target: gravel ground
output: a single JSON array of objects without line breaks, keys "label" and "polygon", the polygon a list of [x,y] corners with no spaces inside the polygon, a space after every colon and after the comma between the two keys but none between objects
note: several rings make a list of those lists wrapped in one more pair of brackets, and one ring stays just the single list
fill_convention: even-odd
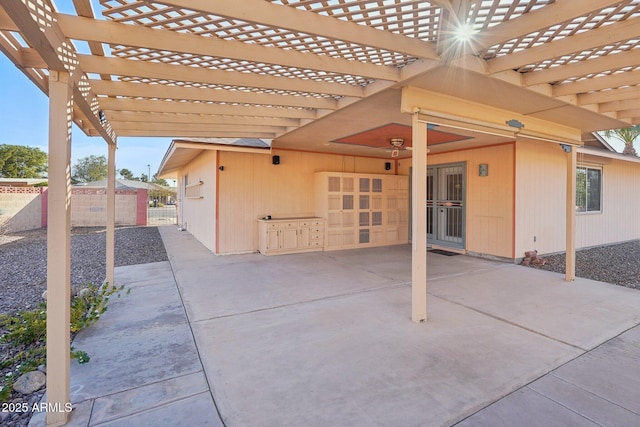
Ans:
[{"label": "gravel ground", "polygon": [[[634,241],[582,250],[576,252],[576,276],[589,279],[605,282],[636,289],[640,289],[640,239]],[[541,257],[548,261],[545,266],[535,265],[530,267],[561,273],[565,273],[565,253]]]},{"label": "gravel ground", "polygon": [[[46,258],[47,254],[46,229],[2,236],[0,244],[0,314],[13,313],[21,310],[35,307],[42,299],[42,295],[46,288]],[[88,283],[101,284],[105,277],[106,235],[103,228],[79,228],[73,230],[71,240],[71,273],[72,289],[77,290]],[[115,265],[120,266],[165,261],[167,257],[158,229],[154,227],[128,227],[116,229],[115,236],[116,240]]]},{"label": "gravel ground", "polygon": [[[26,232],[0,235],[0,314],[13,314],[21,310],[34,309],[42,300],[42,295],[46,288],[46,229]],[[103,228],[77,228],[72,231],[71,244],[71,273],[72,289],[76,292],[88,283],[100,284],[105,280],[106,235]],[[120,266],[164,261],[168,259],[160,234],[157,227],[129,227],[116,229],[115,265]],[[0,411],[0,426],[26,427],[31,416],[31,412],[11,413]],[[40,399],[45,390],[41,390],[30,395],[21,396],[14,392],[9,401],[15,403],[26,402],[30,407]],[[7,344],[0,343],[0,362],[16,355],[16,350]],[[0,378],[17,368],[14,366],[0,370]]]}]

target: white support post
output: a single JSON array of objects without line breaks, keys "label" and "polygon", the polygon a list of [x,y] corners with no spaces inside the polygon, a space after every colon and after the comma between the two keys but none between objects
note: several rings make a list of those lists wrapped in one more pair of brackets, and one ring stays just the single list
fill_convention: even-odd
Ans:
[{"label": "white support post", "polygon": [[69,83],[69,74],[65,72],[49,71],[49,136],[48,189],[47,270],[47,376],[46,383],[48,408],[59,408],[46,413],[46,426],[59,426],[67,423],[68,413],[64,410],[70,402],[70,295],[71,291],[70,272],[71,184],[70,180],[71,160],[72,89]]},{"label": "white support post", "polygon": [[418,113],[414,113],[412,121],[412,247],[412,318],[413,322],[422,322],[427,320],[427,229],[426,183],[427,179],[427,124],[418,121]]},{"label": "white support post", "polygon": [[577,151],[575,147],[569,146],[570,151],[567,155],[567,179],[566,202],[566,252],[565,281],[575,281],[575,260],[576,256],[575,251],[575,226],[576,204],[576,177]]},{"label": "white support post", "polygon": [[108,144],[108,168],[107,191],[107,210],[106,233],[106,282],[114,286],[115,252],[115,158],[116,144]]}]

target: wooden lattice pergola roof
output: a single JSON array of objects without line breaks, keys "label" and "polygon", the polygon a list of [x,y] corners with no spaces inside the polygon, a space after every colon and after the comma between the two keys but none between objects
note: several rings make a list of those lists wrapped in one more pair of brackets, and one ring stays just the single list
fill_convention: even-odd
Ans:
[{"label": "wooden lattice pergola roof", "polygon": [[[118,136],[161,136],[177,138],[271,138],[272,148],[349,153],[387,158],[387,151],[352,142],[371,140],[377,132],[406,132],[415,144],[398,156],[411,156],[412,321],[426,321],[427,143],[438,139],[449,142],[428,146],[433,153],[443,146],[464,148],[525,138],[561,143],[567,160],[566,205],[566,281],[575,279],[575,172],[580,134],[640,124],[640,0],[165,0],[161,1],[103,0],[94,8],[90,0],[73,0],[76,14],[61,14],[51,0],[0,0],[0,50],[51,98],[49,109],[49,148],[47,314],[47,403],[63,406],[70,400],[69,321],[70,279],[70,124],[72,119],[88,135],[100,136],[108,142],[106,281],[113,284],[115,263],[115,150]],[[68,413],[47,412],[47,424],[54,426],[66,423]],[[429,126],[439,125],[439,135],[428,136]],[[398,135],[387,133],[389,142]]]},{"label": "wooden lattice pergola roof", "polygon": [[[73,0],[76,15],[60,14],[50,0],[0,0],[0,49],[46,93],[49,70],[73,69],[76,86],[74,120],[87,135],[100,135],[112,142],[119,136],[215,137],[250,137],[274,139],[274,146],[326,151],[343,149],[327,142],[388,123],[410,123],[410,119],[399,112],[399,89],[405,86],[422,88],[578,128],[585,132],[623,127],[640,122],[640,0],[431,0],[238,0],[234,1],[172,0],[161,1],[100,0],[100,10],[94,10],[89,0]],[[461,31],[472,32],[470,40],[460,40]]]}]

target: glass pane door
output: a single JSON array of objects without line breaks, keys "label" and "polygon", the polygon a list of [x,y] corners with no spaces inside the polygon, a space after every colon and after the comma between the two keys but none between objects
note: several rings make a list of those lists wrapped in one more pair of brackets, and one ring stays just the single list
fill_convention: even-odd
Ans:
[{"label": "glass pane door", "polygon": [[435,166],[428,169],[427,178],[427,238],[430,243],[440,244],[453,247],[464,248],[465,216],[464,206],[465,192],[465,182],[464,163],[451,165]]}]

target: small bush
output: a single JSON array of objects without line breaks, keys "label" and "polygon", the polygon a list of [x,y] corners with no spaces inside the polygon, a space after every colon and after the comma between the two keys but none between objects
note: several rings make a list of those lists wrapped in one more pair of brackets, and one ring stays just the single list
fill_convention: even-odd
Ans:
[{"label": "small bush", "polygon": [[0,316],[0,327],[9,331],[1,337],[0,340],[13,344],[15,346],[27,346],[44,340],[46,335],[46,303],[42,301],[35,310],[25,311],[21,311],[12,316],[8,315]]}]

